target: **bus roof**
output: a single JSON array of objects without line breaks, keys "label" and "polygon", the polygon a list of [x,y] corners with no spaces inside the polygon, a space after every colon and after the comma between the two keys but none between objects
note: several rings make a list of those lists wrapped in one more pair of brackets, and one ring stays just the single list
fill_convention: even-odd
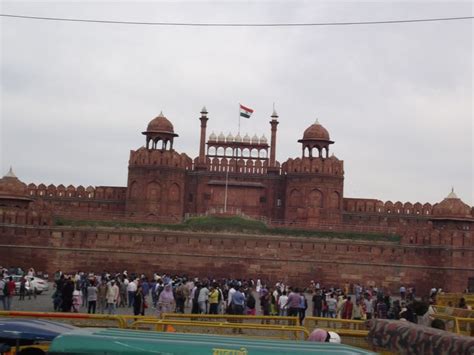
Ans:
[{"label": "bus roof", "polygon": [[366,350],[341,344],[300,341],[273,340],[201,334],[168,333],[162,332],[116,329],[98,329],[87,328],[77,330],[61,335],[54,339],[49,350],[49,354],[79,353],[84,354],[102,353],[113,354],[144,354],[148,353],[161,354],[178,354],[247,355],[260,354],[264,355],[287,354],[366,354],[375,354]]}]

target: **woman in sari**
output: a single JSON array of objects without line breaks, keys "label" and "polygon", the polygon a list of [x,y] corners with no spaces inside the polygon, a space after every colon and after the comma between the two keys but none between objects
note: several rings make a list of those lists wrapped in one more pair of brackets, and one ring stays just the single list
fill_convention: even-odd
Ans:
[{"label": "woman in sari", "polygon": [[175,301],[173,293],[173,291],[171,283],[168,283],[160,294],[158,301],[158,306],[157,308],[158,312],[158,316],[159,316],[163,313],[171,313],[175,311]]}]

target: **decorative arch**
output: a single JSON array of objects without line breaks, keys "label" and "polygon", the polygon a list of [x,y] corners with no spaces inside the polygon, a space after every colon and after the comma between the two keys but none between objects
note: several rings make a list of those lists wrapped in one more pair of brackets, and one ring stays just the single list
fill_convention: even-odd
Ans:
[{"label": "decorative arch", "polygon": [[153,182],[148,183],[147,188],[147,199],[151,201],[159,201],[161,198],[161,188],[160,184],[155,181],[151,181]]},{"label": "decorative arch", "polygon": [[330,207],[335,209],[339,209],[340,207],[340,194],[336,191],[335,191],[331,193],[330,198]]},{"label": "decorative arch", "polygon": [[173,183],[170,187],[168,193],[168,201],[171,202],[179,202],[180,200],[180,188],[178,184],[177,183]]},{"label": "decorative arch", "polygon": [[308,205],[311,207],[322,208],[323,206],[323,195],[321,191],[317,189],[313,189],[308,196]]},{"label": "decorative arch", "polygon": [[290,193],[289,203],[290,207],[298,207],[302,205],[302,195],[300,191],[296,189],[293,189]]}]

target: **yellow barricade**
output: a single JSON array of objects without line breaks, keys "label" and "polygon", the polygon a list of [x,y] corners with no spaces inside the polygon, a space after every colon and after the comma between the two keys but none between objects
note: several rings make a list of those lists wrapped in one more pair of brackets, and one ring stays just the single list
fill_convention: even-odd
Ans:
[{"label": "yellow barricade", "polygon": [[474,310],[464,309],[452,307],[442,306],[434,305],[436,306],[432,306],[434,310],[437,314],[441,314],[464,318],[474,318]]},{"label": "yellow barricade", "polygon": [[366,321],[362,320],[352,320],[335,318],[313,317],[306,317],[304,320],[304,326],[308,329],[320,328],[333,330],[339,333],[339,331],[344,329],[353,330],[368,330],[366,325]]},{"label": "yellow barricade", "polygon": [[3,317],[36,318],[43,318],[53,320],[64,320],[68,323],[81,326],[84,326],[83,323],[87,322],[86,326],[93,327],[106,326],[110,326],[110,324],[99,324],[102,322],[109,322],[117,323],[118,328],[127,328],[127,323],[124,316],[118,315],[91,314],[83,313],[38,312],[7,311],[0,311],[0,316]]},{"label": "yellow barricade", "polygon": [[[301,326],[266,324],[238,323],[230,322],[207,321],[187,320],[187,321],[172,319],[158,319],[154,320],[138,320],[130,324],[130,328],[135,328],[142,327],[147,325],[152,327],[158,331],[169,331],[169,326],[173,326],[173,329],[179,328],[179,332],[196,332],[196,327],[201,331],[205,328],[209,328],[225,330],[232,330],[233,334],[239,335],[256,336],[264,338],[275,338],[268,334],[272,332],[281,334],[278,338],[285,339],[304,340],[308,338],[309,334],[307,329]],[[260,331],[265,334],[259,336],[257,333]],[[250,332],[246,331],[244,334],[244,330],[250,330]]]},{"label": "yellow barricade", "polygon": [[474,336],[474,318],[466,318],[456,317],[448,315],[442,314],[433,314],[432,317],[436,319],[440,319],[444,321],[446,328],[446,330],[457,334],[468,336]]},{"label": "yellow barricade", "polygon": [[437,305],[443,306],[458,307],[461,298],[465,299],[467,305],[471,306],[471,308],[474,308],[474,294],[452,293],[445,293],[436,296],[436,301]]},{"label": "yellow barricade", "polygon": [[169,313],[165,313],[161,315],[162,319],[192,320],[205,321],[219,321],[251,323],[269,324],[282,325],[287,325],[296,326],[300,325],[298,317],[281,316],[259,316],[243,315],[213,314],[187,314]]}]

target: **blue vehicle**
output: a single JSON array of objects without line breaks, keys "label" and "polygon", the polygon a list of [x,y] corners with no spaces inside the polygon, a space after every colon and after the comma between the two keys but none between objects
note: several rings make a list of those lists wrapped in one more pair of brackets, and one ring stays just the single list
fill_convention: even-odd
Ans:
[{"label": "blue vehicle", "polygon": [[78,327],[62,323],[44,320],[22,319],[0,318],[0,353],[8,351],[8,348],[14,348],[17,354],[45,354],[45,350],[49,347],[50,342],[59,335],[76,330]]}]

